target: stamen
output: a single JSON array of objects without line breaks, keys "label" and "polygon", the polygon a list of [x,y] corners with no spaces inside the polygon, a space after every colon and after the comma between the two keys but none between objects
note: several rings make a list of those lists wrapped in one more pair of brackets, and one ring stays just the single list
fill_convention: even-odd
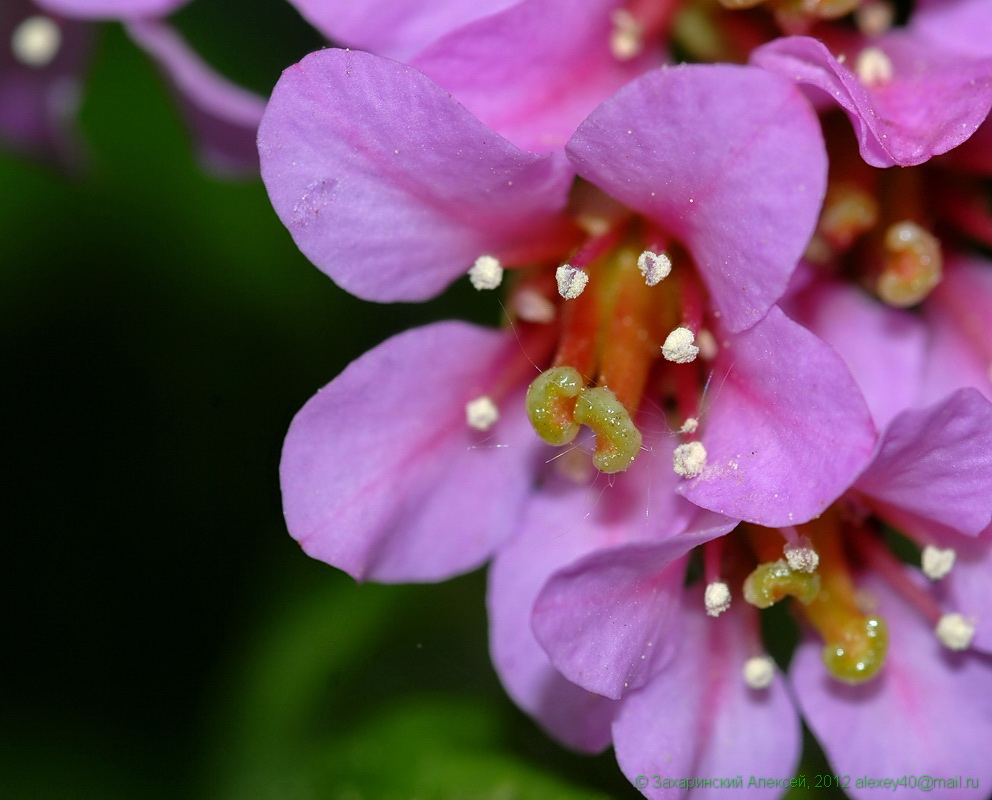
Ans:
[{"label": "stamen", "polygon": [[634,16],[626,9],[616,9],[611,14],[611,20],[613,27],[610,36],[610,49],[615,58],[621,61],[627,61],[633,59],[643,51],[644,43],[643,37],[644,33],[642,26]]},{"label": "stamen", "polygon": [[707,329],[700,329],[696,337],[696,344],[699,350],[699,354],[705,361],[712,361],[718,354],[719,348],[715,338],[711,332]]},{"label": "stamen", "polygon": [[22,63],[30,67],[41,68],[51,63],[58,53],[62,42],[61,29],[50,17],[37,15],[24,19],[13,31],[10,44],[14,57]]},{"label": "stamen", "polygon": [[465,404],[466,422],[472,428],[481,431],[487,431],[499,420],[500,416],[498,408],[489,396],[481,396]]},{"label": "stamen", "polygon": [[955,562],[957,552],[951,548],[942,549],[928,544],[923,550],[921,560],[922,571],[928,578],[934,581],[939,580],[949,574]]},{"label": "stamen", "polygon": [[946,648],[956,651],[961,651],[969,648],[975,633],[975,625],[959,613],[950,613],[941,616],[935,629],[936,636]]},{"label": "stamen", "polygon": [[881,0],[863,0],[854,13],[856,27],[864,35],[870,37],[878,36],[888,31],[893,25],[895,21],[895,10],[892,3]]},{"label": "stamen", "polygon": [[556,274],[556,279],[559,293],[564,299],[569,300],[575,299],[581,295],[589,281],[589,275],[584,271],[570,265],[567,264],[557,267]]},{"label": "stamen", "polygon": [[704,592],[704,602],[707,615],[713,617],[717,617],[721,614],[729,609],[731,604],[731,594],[728,586],[725,582],[719,581],[714,581],[707,585]]},{"label": "stamen", "polygon": [[776,670],[775,662],[767,655],[750,657],[745,663],[743,669],[743,675],[745,682],[749,688],[757,690],[766,689],[773,681]]},{"label": "stamen", "polygon": [[798,534],[795,528],[780,528],[781,533],[786,537],[787,542],[783,551],[789,566],[793,571],[813,573],[819,564],[819,557],[808,537]]},{"label": "stamen", "polygon": [[821,585],[820,575],[814,573],[794,571],[785,560],[780,559],[776,561],[759,564],[746,578],[743,586],[745,601],[761,609],[769,608],[786,596],[793,596],[805,605],[810,604],[818,595]]},{"label": "stamen", "polygon": [[554,321],[557,315],[555,304],[543,294],[535,289],[525,286],[511,295],[511,307],[516,317],[523,321],[539,324],[548,324]]},{"label": "stamen", "polygon": [[637,268],[644,277],[647,286],[655,286],[669,275],[672,269],[672,262],[666,254],[659,254],[646,250],[640,254],[637,260]]},{"label": "stamen", "polygon": [[502,281],[504,271],[498,259],[489,255],[482,255],[475,262],[468,272],[469,278],[472,285],[476,290],[490,290],[498,288]]},{"label": "stamen", "polygon": [[600,471],[608,474],[625,470],[631,465],[639,452],[642,442],[641,434],[632,421],[628,411],[611,390],[600,386],[585,391],[579,396],[574,408],[574,421],[589,426],[596,435],[596,445],[593,463]]},{"label": "stamen", "polygon": [[885,253],[883,270],[877,281],[877,292],[883,301],[895,307],[908,307],[921,302],[939,283],[942,277],[942,258],[939,241],[930,233],[913,221],[903,221],[889,226],[886,232],[884,241]]},{"label": "stamen", "polygon": [[893,65],[886,53],[877,47],[867,47],[859,53],[855,67],[855,71],[859,79],[865,86],[872,87],[882,85],[892,80],[893,76]]},{"label": "stamen", "polygon": [[699,475],[706,466],[707,452],[701,442],[695,441],[681,444],[676,447],[673,454],[673,466],[676,474],[688,478],[693,478]]},{"label": "stamen", "polygon": [[693,417],[688,417],[685,421],[679,431],[680,433],[687,434],[692,434],[698,429],[698,420]]},{"label": "stamen", "polygon": [[538,435],[547,443],[558,446],[571,442],[578,433],[580,426],[574,419],[576,400],[584,390],[585,384],[577,369],[567,366],[558,366],[541,373],[528,388],[526,399],[527,412],[531,423]]},{"label": "stamen", "polygon": [[699,347],[694,345],[695,334],[689,329],[684,327],[679,327],[669,333],[662,347],[662,353],[665,359],[672,362],[682,364],[694,361],[699,352]]}]

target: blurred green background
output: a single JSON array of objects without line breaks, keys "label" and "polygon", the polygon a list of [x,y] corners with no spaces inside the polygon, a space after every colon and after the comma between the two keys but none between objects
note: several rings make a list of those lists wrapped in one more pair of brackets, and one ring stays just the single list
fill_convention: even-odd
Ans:
[{"label": "blurred green background", "polygon": [[[488,661],[482,574],[433,587],[356,586],[345,576],[304,556],[284,531],[276,472],[283,433],[298,407],[354,357],[399,329],[446,316],[493,316],[464,286],[426,306],[371,306],[347,297],[301,256],[272,212],[260,181],[220,182],[201,173],[173,104],[156,71],[117,25],[106,25],[96,39],[80,120],[89,158],[83,174],[74,177],[0,153],[0,340],[5,469],[4,639],[0,795],[5,798],[548,798],[639,797],[617,770],[611,753],[592,759],[569,754],[547,739],[504,695]],[[222,72],[264,94],[282,69],[322,43],[282,0],[249,4],[196,0],[176,20],[187,36]]]}]

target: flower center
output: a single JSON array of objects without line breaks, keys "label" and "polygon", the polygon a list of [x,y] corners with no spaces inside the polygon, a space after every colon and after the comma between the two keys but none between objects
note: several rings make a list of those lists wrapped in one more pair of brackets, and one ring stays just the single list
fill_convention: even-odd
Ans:
[{"label": "flower center", "polygon": [[[645,235],[638,221],[625,220],[589,238],[557,272],[558,301],[558,346],[551,366],[532,383],[527,394],[527,411],[534,429],[549,444],[560,446],[573,442],[584,424],[597,436],[593,462],[601,472],[613,473],[628,469],[642,447],[642,434],[633,421],[659,363],[689,364],[699,351],[692,341],[700,325],[699,314],[685,313],[696,304],[686,302],[688,285],[698,286],[692,274],[666,279],[672,265],[656,241],[647,249],[643,243],[660,237]],[[517,294],[534,292],[537,279],[519,286]],[[694,382],[699,378],[693,367],[680,367],[691,371],[687,379]]]}]

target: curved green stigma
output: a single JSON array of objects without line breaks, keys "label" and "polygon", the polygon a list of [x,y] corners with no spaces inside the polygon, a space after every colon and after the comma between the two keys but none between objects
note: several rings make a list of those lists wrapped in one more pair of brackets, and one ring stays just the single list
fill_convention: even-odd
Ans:
[{"label": "curved green stigma", "polygon": [[576,422],[587,425],[596,434],[596,445],[593,463],[603,473],[613,473],[625,470],[632,464],[640,449],[643,437],[632,421],[628,411],[611,390],[605,387],[595,387],[582,393],[575,405],[574,418]]},{"label": "curved green stigma", "polygon": [[817,596],[820,590],[821,583],[819,574],[792,570],[785,560],[780,560],[759,564],[745,580],[743,589],[746,601],[759,608],[768,608],[788,595],[794,597],[804,604],[809,605]]},{"label": "curved green stigma", "polygon": [[558,366],[541,373],[528,388],[526,399],[527,412],[531,423],[538,435],[547,443],[558,446],[571,442],[577,435],[580,425],[574,418],[576,400],[585,388],[585,383],[580,374],[575,368],[567,366]]},{"label": "curved green stigma", "polygon": [[883,619],[876,617],[853,619],[841,629],[841,638],[827,643],[824,647],[822,655],[823,662],[830,673],[839,680],[853,684],[864,682],[875,676],[885,661],[888,645],[888,635],[887,626]]}]

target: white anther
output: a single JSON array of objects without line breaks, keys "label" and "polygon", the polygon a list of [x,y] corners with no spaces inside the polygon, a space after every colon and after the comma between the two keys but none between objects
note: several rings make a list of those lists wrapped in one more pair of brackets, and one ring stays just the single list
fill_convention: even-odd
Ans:
[{"label": "white anther", "polygon": [[698,440],[676,446],[673,455],[674,470],[678,475],[688,478],[693,478],[701,473],[706,464],[707,454],[704,446]]},{"label": "white anther", "polygon": [[639,256],[637,260],[637,266],[639,270],[644,277],[645,281],[648,286],[655,286],[669,275],[672,269],[672,262],[666,253],[658,254],[651,251],[644,251]]},{"label": "white anther", "polygon": [[499,287],[502,281],[504,271],[498,259],[489,255],[482,255],[475,262],[468,272],[470,282],[476,290],[491,290]]},{"label": "white anther", "polygon": [[581,295],[589,281],[589,275],[584,271],[567,264],[557,267],[556,274],[556,280],[559,293],[564,299],[569,300],[574,299]]},{"label": "white anther", "polygon": [[784,549],[784,554],[789,567],[795,572],[801,572],[812,573],[816,571],[819,563],[819,558],[818,554],[811,546],[787,544]]},{"label": "white anther", "polygon": [[500,416],[498,408],[489,396],[481,396],[467,403],[465,407],[466,421],[471,428],[482,431],[487,431],[498,421]]},{"label": "white anther", "polygon": [[684,422],[679,432],[685,434],[692,434],[698,429],[698,419],[689,416]]},{"label": "white anther", "polygon": [[728,585],[721,581],[714,581],[706,586],[704,594],[704,600],[707,616],[716,617],[729,609],[731,604],[731,594]]},{"label": "white anther", "polygon": [[615,58],[621,61],[631,60],[642,52],[644,44],[643,37],[643,27],[630,12],[624,9],[617,9],[612,12],[611,19],[613,26],[610,36],[610,49]]},{"label": "white anther", "polygon": [[708,361],[713,360],[719,352],[719,348],[715,338],[709,330],[704,328],[699,331],[696,338],[696,343],[699,349],[699,353],[702,358]]},{"label": "white anther", "polygon": [[895,22],[895,9],[891,3],[882,0],[878,2],[862,2],[854,12],[855,23],[859,31],[864,35],[869,37],[878,36],[889,30]]},{"label": "white anther", "polygon": [[662,347],[662,353],[665,359],[672,362],[682,364],[692,362],[699,353],[699,348],[694,345],[694,334],[689,328],[679,327],[669,333]]},{"label": "white anther", "polygon": [[772,684],[776,670],[775,663],[768,655],[750,657],[745,663],[743,669],[743,677],[748,687],[757,690],[766,689]]},{"label": "white anther", "polygon": [[959,613],[950,613],[942,616],[939,620],[935,629],[936,636],[947,649],[958,651],[968,649],[975,634],[975,625]]},{"label": "white anther", "polygon": [[16,59],[26,65],[38,68],[45,67],[55,58],[61,46],[62,39],[60,27],[51,19],[45,16],[32,16],[25,19],[15,28],[11,37],[11,49]]},{"label": "white anther", "polygon": [[946,576],[952,570],[956,557],[956,551],[951,548],[942,549],[928,544],[923,550],[921,560],[922,571],[930,579],[936,581]]},{"label": "white anther", "polygon": [[855,71],[860,81],[865,85],[870,87],[888,83],[893,77],[893,66],[891,61],[884,51],[876,47],[867,47],[859,53],[855,67]]},{"label": "white anther", "polygon": [[512,295],[512,309],[516,316],[523,321],[542,324],[553,322],[556,316],[556,308],[554,303],[548,298],[533,288],[523,288]]}]

